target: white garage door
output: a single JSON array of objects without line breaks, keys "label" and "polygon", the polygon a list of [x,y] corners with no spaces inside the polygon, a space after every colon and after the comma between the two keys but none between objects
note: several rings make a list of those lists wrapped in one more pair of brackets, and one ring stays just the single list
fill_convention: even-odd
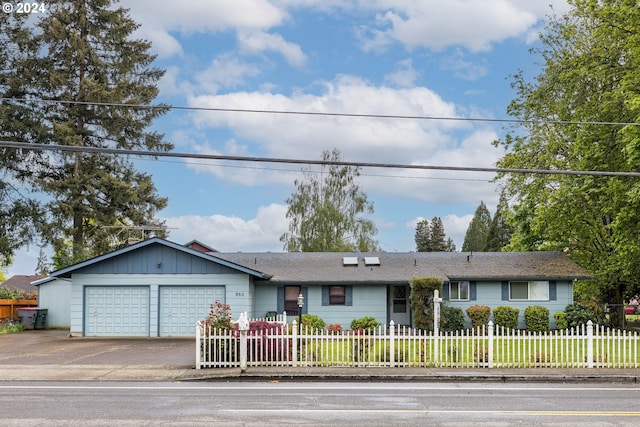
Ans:
[{"label": "white garage door", "polygon": [[160,322],[159,326],[160,336],[195,336],[195,330],[197,321],[204,319],[210,312],[210,306],[217,300],[225,303],[225,290],[224,286],[202,286],[198,287],[184,286],[164,286],[160,288],[160,314],[159,318]]},{"label": "white garage door", "polygon": [[128,287],[111,286],[107,287],[85,287],[85,336],[149,336],[149,287]]}]

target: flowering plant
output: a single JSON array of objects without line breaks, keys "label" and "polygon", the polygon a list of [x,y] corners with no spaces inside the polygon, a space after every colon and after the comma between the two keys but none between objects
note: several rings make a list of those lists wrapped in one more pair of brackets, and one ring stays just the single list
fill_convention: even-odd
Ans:
[{"label": "flowering plant", "polygon": [[213,328],[222,329],[233,329],[233,325],[232,318],[231,309],[230,305],[223,303],[219,300],[216,300],[211,306],[211,310],[206,320],[209,325]]}]

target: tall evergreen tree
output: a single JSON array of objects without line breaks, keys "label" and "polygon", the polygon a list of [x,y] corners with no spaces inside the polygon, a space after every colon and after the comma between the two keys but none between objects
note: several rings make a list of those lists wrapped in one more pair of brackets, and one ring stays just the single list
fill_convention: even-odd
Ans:
[{"label": "tall evergreen tree", "polygon": [[415,234],[416,250],[419,252],[427,252],[442,251],[453,252],[457,249],[451,238],[447,238],[445,232],[443,223],[440,217],[433,217],[430,224],[428,220],[424,219],[418,222],[416,226]]},{"label": "tall evergreen tree", "polygon": [[[509,113],[522,121],[520,126],[498,143],[508,150],[497,166],[503,168],[637,172],[640,168],[640,64],[640,9],[635,1],[619,0],[569,0],[570,8],[565,14],[551,20],[542,39],[542,72],[531,82],[520,72],[512,83],[518,94],[509,107]],[[513,208],[516,229],[509,248],[520,250],[567,250],[570,256],[593,274],[600,302],[622,306],[624,300],[640,292],[640,184],[638,178],[507,174],[509,194],[519,201]],[[609,313],[613,325],[622,326],[623,314],[620,308]]]},{"label": "tall evergreen tree", "polygon": [[417,252],[430,252],[431,238],[430,225],[428,220],[424,219],[417,223],[414,238]]},{"label": "tall evergreen tree", "polygon": [[289,221],[289,232],[282,235],[280,239],[284,244],[284,249],[290,252],[337,252],[360,251],[365,252],[378,250],[378,244],[373,238],[377,232],[374,222],[362,216],[362,214],[373,214],[373,205],[355,182],[360,173],[359,168],[330,164],[341,161],[340,150],[335,149],[331,152],[325,151],[322,156],[324,162],[322,174],[315,173],[309,169],[304,171],[305,179],[301,181],[295,180],[296,191],[287,199],[288,209],[286,214]]},{"label": "tall evergreen tree", "polygon": [[[1,13],[0,18],[0,83],[0,95],[3,99],[0,103],[0,139],[7,141],[26,141],[43,142],[47,140],[42,130],[39,109],[28,103],[20,104],[7,100],[11,98],[26,98],[28,81],[34,76],[31,64],[38,51],[38,47],[26,22],[28,16],[14,13]],[[42,211],[38,198],[33,194],[33,175],[38,169],[34,165],[40,163],[43,156],[41,152],[8,148],[0,148],[0,267],[10,264],[15,250],[22,245],[35,239]]]},{"label": "tall evergreen tree", "polygon": [[481,201],[466,232],[462,248],[462,251],[466,252],[471,251],[483,251],[486,247],[489,228],[491,221],[491,216],[486,206],[483,201]]},{"label": "tall evergreen tree", "polygon": [[484,251],[491,252],[499,252],[510,243],[511,236],[513,232],[512,227],[508,224],[507,220],[508,206],[506,196],[503,191],[500,196],[500,199],[488,230],[487,242]]},{"label": "tall evergreen tree", "polygon": [[[57,101],[39,104],[38,109],[49,142],[54,144],[90,147],[168,151],[173,146],[162,141],[163,136],[147,130],[154,119],[165,112],[167,108],[148,108],[158,94],[157,83],[165,72],[151,66],[154,56],[149,53],[150,43],[132,37],[138,26],[130,17],[127,10],[116,6],[112,0],[64,0],[51,2],[38,24],[39,31],[33,40],[40,48],[39,56],[28,63],[31,70],[28,97]],[[154,223],[154,214],[166,205],[166,199],[159,196],[149,175],[136,171],[132,162],[126,157],[104,154],[62,153],[46,155],[39,163],[36,183],[50,198],[45,209],[50,214],[42,234],[53,244],[55,251],[68,251],[65,263],[78,261],[109,250],[109,230],[104,227],[121,224],[138,225]],[[24,141],[41,142],[37,138],[25,136]],[[117,104],[142,105],[138,107],[125,108]]]},{"label": "tall evergreen tree", "polygon": [[443,223],[440,217],[434,217],[431,222],[430,239],[430,251],[435,252],[442,252],[447,251],[447,245],[446,236]]}]

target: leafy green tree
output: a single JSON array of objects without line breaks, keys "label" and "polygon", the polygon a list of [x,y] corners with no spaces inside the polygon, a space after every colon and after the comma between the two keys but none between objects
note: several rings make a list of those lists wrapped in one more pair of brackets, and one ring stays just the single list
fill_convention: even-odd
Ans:
[{"label": "leafy green tree", "polygon": [[443,223],[440,217],[434,217],[431,222],[430,241],[431,251],[438,252],[442,252],[447,251],[448,247],[448,242],[445,240],[446,236]]},{"label": "leafy green tree", "polygon": [[487,237],[486,245],[483,250],[489,252],[499,252],[510,243],[511,236],[513,232],[511,225],[507,222],[508,206],[506,196],[503,191],[500,196],[500,199],[494,215],[489,226]]},{"label": "leafy green tree", "polygon": [[[524,122],[497,143],[508,150],[497,166],[507,168],[562,170],[591,170],[625,172],[637,172],[640,168],[640,47],[640,10],[635,2],[619,0],[570,0],[570,11],[551,20],[542,38],[543,47],[539,50],[543,63],[542,72],[530,83],[521,72],[516,73],[513,84],[518,96],[510,104],[507,112]],[[508,248],[522,250],[566,250],[575,261],[594,275],[601,303],[623,304],[624,299],[640,292],[640,181],[630,177],[579,176],[528,174],[506,175],[508,194],[519,201],[513,207],[514,235]],[[612,324],[622,326],[622,311],[610,313]]]},{"label": "leafy green tree", "polygon": [[314,172],[310,169],[303,170],[305,179],[295,181],[296,190],[286,201],[288,208],[286,216],[289,220],[289,232],[282,235],[280,241],[284,243],[284,249],[290,252],[320,252],[377,251],[378,245],[373,236],[378,232],[373,222],[361,214],[373,214],[373,205],[356,183],[356,179],[360,174],[359,168],[336,165],[341,159],[340,151],[335,148],[332,152],[325,151],[322,156],[323,164],[321,173]]},{"label": "leafy green tree", "polygon": [[[162,141],[163,135],[147,130],[154,119],[166,111],[165,106],[149,107],[158,94],[157,83],[165,72],[151,66],[154,56],[149,53],[150,43],[133,37],[138,25],[130,17],[127,10],[116,6],[112,0],[70,0],[52,2],[37,24],[38,29],[30,40],[39,49],[33,58],[29,46],[23,46],[24,57],[15,67],[29,68],[23,85],[25,98],[55,100],[37,105],[17,102],[18,106],[33,113],[40,121],[38,135],[23,134],[21,141],[88,147],[149,150],[158,152],[170,150],[173,146]],[[79,261],[110,250],[108,237],[110,233],[105,227],[121,223],[139,225],[156,223],[155,213],[166,205],[166,199],[159,196],[149,175],[138,172],[127,157],[103,154],[52,152],[37,160],[31,168],[38,173],[29,177],[37,188],[49,196],[45,210],[48,214],[40,230],[46,241],[52,242],[55,251],[64,251],[66,242],[71,240],[71,246],[63,264]],[[117,104],[141,105],[142,107],[122,107]]]},{"label": "leafy green tree", "polygon": [[431,239],[430,230],[430,225],[428,220],[424,219],[418,222],[416,226],[414,238],[416,244],[416,248],[417,252],[429,252],[430,250]]},{"label": "leafy green tree", "polygon": [[472,251],[483,251],[487,245],[488,234],[491,221],[491,216],[486,206],[483,201],[481,201],[466,232],[462,248],[463,252]]}]

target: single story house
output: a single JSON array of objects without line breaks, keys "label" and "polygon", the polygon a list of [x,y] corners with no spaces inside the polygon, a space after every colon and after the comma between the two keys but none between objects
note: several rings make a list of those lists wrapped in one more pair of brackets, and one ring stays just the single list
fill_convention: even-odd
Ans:
[{"label": "single story house", "polygon": [[38,288],[33,286],[32,282],[36,281],[45,277],[44,275],[14,275],[0,285],[9,289],[21,292],[29,299],[36,297]]},{"label": "single story house", "polygon": [[[544,305],[550,309],[552,322],[554,313],[573,301],[573,281],[591,278],[586,271],[560,252],[496,253],[416,252],[398,253],[238,253],[206,252],[206,245],[190,242],[189,247],[158,238],[152,238],[53,272],[48,277],[35,283],[40,289],[40,307],[48,309],[52,316],[68,317],[71,336],[194,336],[196,321],[205,318],[215,300],[230,304],[234,318],[246,311],[250,317],[263,317],[270,312],[286,312],[293,320],[298,314],[297,298],[301,292],[305,298],[302,313],[316,314],[328,323],[336,323],[347,329],[353,319],[371,315],[384,324],[393,320],[396,324],[410,325],[412,321],[409,298],[409,282],[414,277],[436,277],[443,280],[443,296],[449,305],[464,308],[478,304],[494,307],[505,305],[520,308],[521,316],[528,305]],[[49,286],[56,292],[47,292]]]}]

